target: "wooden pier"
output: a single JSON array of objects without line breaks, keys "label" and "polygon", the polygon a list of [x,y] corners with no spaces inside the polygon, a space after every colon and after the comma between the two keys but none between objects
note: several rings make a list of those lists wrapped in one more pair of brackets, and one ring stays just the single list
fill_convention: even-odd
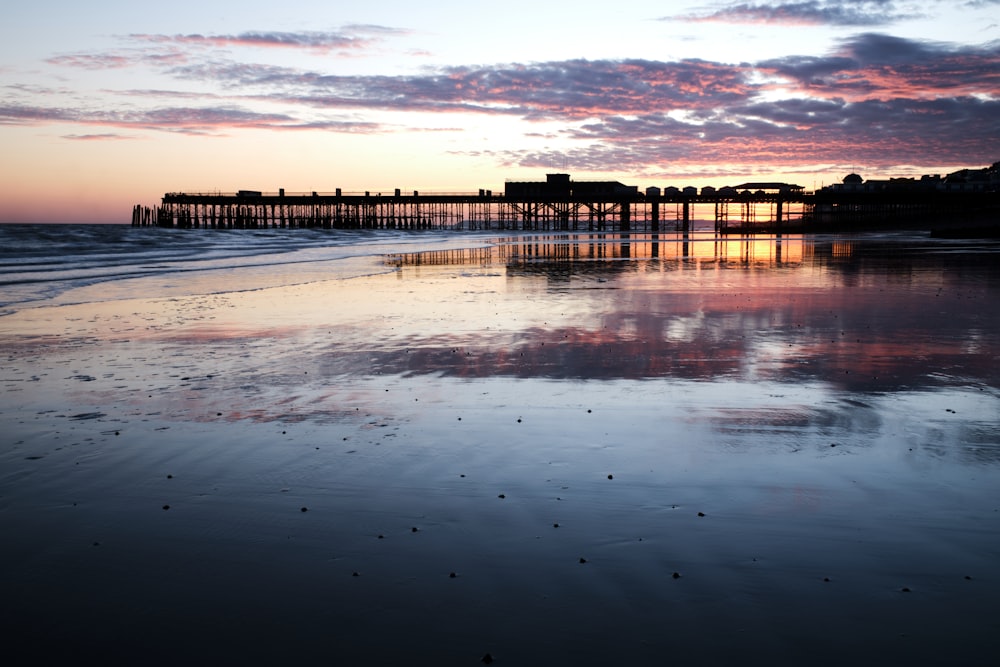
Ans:
[{"label": "wooden pier", "polygon": [[808,193],[799,186],[776,183],[749,183],[730,188],[648,189],[644,192],[617,182],[572,182],[566,174],[550,174],[545,182],[507,182],[504,194],[481,189],[476,193],[363,192],[299,193],[244,191],[233,193],[167,193],[157,207],[134,206],[132,225],[184,228],[239,229],[282,228],[535,231],[587,231],[652,232],[690,229],[694,221],[713,221],[715,232],[738,234],[852,230],[918,221],[984,222],[995,226],[1000,208],[1000,191],[944,192],[935,190],[863,192],[825,189]]},{"label": "wooden pier", "polygon": [[161,205],[154,208],[135,206],[131,224],[138,226],[233,229],[286,228],[369,229],[399,229],[619,231],[654,231],[689,228],[697,210],[714,220],[718,231],[797,225],[811,211],[804,196],[757,193],[733,196],[707,195],[679,195],[611,194],[602,196],[518,197],[484,191],[473,194],[402,194],[398,190],[392,193],[334,194],[237,193],[227,194],[172,193],[164,195]]}]

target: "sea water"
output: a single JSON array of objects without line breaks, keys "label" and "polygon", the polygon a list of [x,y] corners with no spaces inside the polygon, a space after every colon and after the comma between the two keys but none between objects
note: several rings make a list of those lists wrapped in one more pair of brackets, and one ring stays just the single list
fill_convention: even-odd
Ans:
[{"label": "sea water", "polygon": [[411,247],[444,248],[476,241],[481,235],[469,232],[460,239],[445,232],[359,231],[300,229],[220,230],[191,230],[106,224],[9,224],[0,226],[0,312],[8,312],[24,304],[74,302],[63,295],[79,288],[101,285],[103,289],[74,297],[101,300],[113,298],[175,295],[205,290],[212,293],[274,287],[289,283],[349,277],[390,270],[377,261],[386,254]]}]

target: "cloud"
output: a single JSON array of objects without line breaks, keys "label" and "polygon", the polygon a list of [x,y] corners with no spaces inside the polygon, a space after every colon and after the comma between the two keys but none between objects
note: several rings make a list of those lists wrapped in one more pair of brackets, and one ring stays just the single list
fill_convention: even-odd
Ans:
[{"label": "cloud", "polygon": [[866,33],[848,38],[837,53],[829,57],[789,57],[761,62],[756,65],[762,71],[788,78],[810,95],[873,99],[896,97],[929,98],[978,94],[995,97],[1000,96],[1000,42],[981,46],[960,46],[911,40],[877,33]]},{"label": "cloud", "polygon": [[136,34],[128,35],[131,40],[156,44],[192,45],[221,48],[235,47],[301,49],[323,52],[338,51],[346,53],[370,48],[384,37],[406,35],[408,31],[384,26],[372,25],[348,25],[339,30],[290,32],[270,31],[251,31],[234,34],[190,34],[184,35]]},{"label": "cloud", "polygon": [[363,108],[412,111],[466,111],[521,116],[528,119],[583,119],[610,113],[636,113],[650,110],[708,108],[740,102],[756,92],[746,68],[696,60],[667,63],[647,60],[571,60],[542,63],[499,65],[495,67],[449,67],[418,75],[398,76],[338,76],[269,65],[219,61],[185,65],[169,71],[175,77],[216,83],[232,90],[265,90],[269,99],[326,108]]},{"label": "cloud", "polygon": [[[266,114],[235,107],[206,108],[190,107],[163,107],[146,110],[124,111],[93,111],[68,108],[19,105],[0,106],[0,125],[55,123],[62,123],[207,135],[242,129],[288,130],[317,130],[358,133],[375,131],[379,128],[378,124],[360,121],[328,120],[300,120],[286,114]],[[75,139],[101,135],[69,135]]]},{"label": "cloud", "polygon": [[114,133],[100,133],[98,134],[75,134],[63,135],[62,138],[75,141],[105,141],[109,140],[113,141],[122,140],[131,140],[136,139],[136,137]]},{"label": "cloud", "polygon": [[171,48],[155,51],[151,51],[147,49],[122,49],[110,52],[66,54],[51,57],[45,61],[52,65],[99,71],[131,68],[140,65],[159,67],[178,64],[187,60],[187,54],[178,49]]},{"label": "cloud", "polygon": [[857,162],[871,165],[890,164],[926,164],[929,158],[944,164],[990,164],[1000,153],[1000,100],[958,98],[934,100],[842,101],[790,100],[779,103],[757,103],[726,110],[692,125],[657,113],[638,118],[612,117],[589,123],[566,132],[585,146],[565,154],[546,151],[508,151],[501,159],[527,167],[540,167],[567,161],[589,170],[603,171],[608,164],[634,171],[676,163],[760,164],[775,167],[791,167],[802,164]]},{"label": "cloud", "polygon": [[[216,135],[241,130],[389,133],[422,130],[378,114],[436,113],[489,115],[523,119],[523,136],[569,149],[510,149],[489,154],[501,163],[544,168],[569,163],[586,170],[662,171],[673,165],[718,163],[781,166],[828,163],[959,164],[994,162],[1000,152],[1000,43],[965,45],[907,39],[879,33],[861,33],[843,39],[832,52],[822,56],[791,56],[754,63],[725,64],[703,60],[587,59],[424,68],[402,75],[344,75],[323,70],[239,60],[216,49],[197,49],[169,58],[180,47],[170,41],[162,52],[130,52],[133,66],[151,65],[157,73],[182,84],[188,92],[172,91],[170,85],[116,92],[119,101],[127,95],[128,109],[82,110],[77,95],[61,106],[19,105],[0,98],[0,124],[70,123],[117,130],[179,132]],[[79,67],[120,62],[90,53],[87,59],[57,61]],[[10,86],[11,96],[25,94]]]},{"label": "cloud", "polygon": [[663,20],[678,20],[698,22],[753,23],[807,25],[864,26],[880,26],[906,19],[919,18],[921,14],[904,3],[888,0],[808,0],[800,2],[762,3],[758,2],[732,4],[718,9],[707,9],[687,15],[667,17]]}]

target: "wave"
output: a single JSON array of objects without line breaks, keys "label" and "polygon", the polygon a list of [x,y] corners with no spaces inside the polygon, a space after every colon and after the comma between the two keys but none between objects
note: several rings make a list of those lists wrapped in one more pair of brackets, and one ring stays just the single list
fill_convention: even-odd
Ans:
[{"label": "wave", "polygon": [[[170,296],[185,293],[213,293],[249,290],[330,279],[343,279],[392,270],[382,259],[391,253],[462,245],[466,247],[486,243],[486,236],[463,234],[460,239],[448,231],[267,229],[263,230],[187,230],[117,225],[69,225],[31,224],[23,225],[0,225],[0,314],[7,314],[20,307],[98,301],[113,299]],[[102,290],[86,289],[100,284]]]}]

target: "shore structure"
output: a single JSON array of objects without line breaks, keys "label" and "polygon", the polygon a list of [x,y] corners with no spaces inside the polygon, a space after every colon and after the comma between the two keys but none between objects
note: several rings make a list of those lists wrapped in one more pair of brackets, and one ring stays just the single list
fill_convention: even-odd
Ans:
[{"label": "shore structure", "polygon": [[158,207],[133,207],[132,225],[190,228],[240,228],[432,229],[481,230],[653,232],[690,229],[696,205],[704,216],[709,208],[717,233],[794,232],[861,227],[874,223],[950,219],[962,224],[995,228],[1000,220],[1000,161],[982,170],[963,170],[947,176],[865,182],[858,174],[849,174],[842,182],[810,193],[801,186],[777,182],[750,182],[730,187],[640,188],[615,181],[573,181],[567,173],[548,174],[545,181],[507,181],[503,194],[481,189],[476,193],[365,192],[295,193],[242,190],[235,193],[166,193]]}]

